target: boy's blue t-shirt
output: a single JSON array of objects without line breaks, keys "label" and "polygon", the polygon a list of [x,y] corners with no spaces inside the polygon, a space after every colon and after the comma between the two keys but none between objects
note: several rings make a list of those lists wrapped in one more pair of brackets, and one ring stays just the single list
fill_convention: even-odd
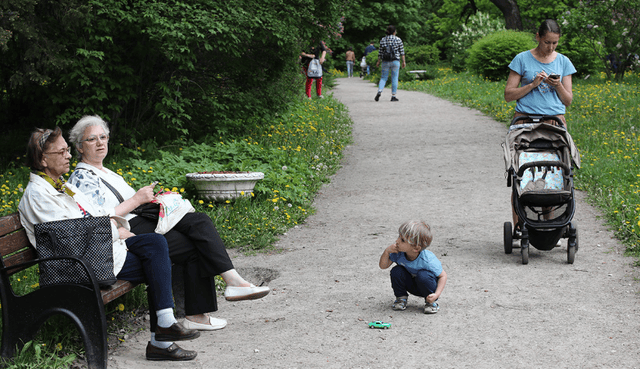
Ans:
[{"label": "boy's blue t-shirt", "polygon": [[427,270],[432,272],[436,276],[440,276],[443,270],[441,263],[435,255],[434,253],[428,250],[422,250],[416,259],[412,261],[407,260],[405,252],[394,253],[390,253],[389,257],[391,261],[406,268],[414,277],[420,270]]},{"label": "boy's blue t-shirt", "polygon": [[[530,49],[517,55],[509,65],[509,68],[521,76],[521,86],[525,86],[532,83],[538,73],[544,70],[548,75],[555,74],[559,74],[561,79],[565,76],[573,74],[577,72],[574,66],[568,58],[562,54],[558,53],[554,61],[550,63],[543,63],[539,61],[532,55]],[[515,111],[522,113],[545,115],[554,115],[565,114],[567,108],[560,99],[552,86],[543,81],[540,85],[535,88],[528,94],[517,100]]]}]

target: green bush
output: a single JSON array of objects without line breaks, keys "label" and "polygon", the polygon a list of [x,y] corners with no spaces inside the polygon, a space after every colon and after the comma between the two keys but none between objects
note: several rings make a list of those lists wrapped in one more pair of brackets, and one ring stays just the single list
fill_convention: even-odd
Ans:
[{"label": "green bush", "polygon": [[537,47],[532,35],[533,34],[508,30],[504,30],[490,34],[475,42],[469,51],[469,57],[467,61],[467,67],[472,71],[492,80],[499,80],[506,79],[508,75],[508,65],[518,53]]},{"label": "green bush", "polygon": [[440,50],[434,45],[421,45],[417,46],[405,46],[406,62],[413,64],[427,64],[431,65],[436,64],[440,61]]},{"label": "green bush", "polygon": [[453,71],[460,72],[465,69],[465,61],[468,57],[469,48],[473,45],[474,42],[496,31],[505,30],[503,19],[492,19],[489,14],[479,12],[470,17],[468,23],[461,25],[461,30],[453,33],[451,37],[452,41],[452,46],[448,54],[448,58]]}]

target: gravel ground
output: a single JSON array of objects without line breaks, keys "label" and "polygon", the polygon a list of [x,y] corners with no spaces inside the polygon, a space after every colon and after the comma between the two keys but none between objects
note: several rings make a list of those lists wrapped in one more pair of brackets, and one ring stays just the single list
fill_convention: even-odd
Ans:
[{"label": "gravel ground", "polygon": [[[234,255],[235,266],[255,283],[268,283],[273,292],[262,300],[239,302],[220,301],[220,310],[213,315],[229,320],[226,329],[202,334],[198,340],[180,343],[182,347],[199,351],[196,361],[180,363],[145,361],[144,354],[149,332],[138,333],[110,354],[109,368],[425,368],[639,368],[640,356],[637,345],[640,340],[638,270],[631,265],[633,260],[623,256],[624,248],[601,223],[598,211],[586,203],[584,193],[577,192],[577,211],[573,219],[579,224],[580,248],[572,265],[567,263],[566,245],[547,252],[531,248],[528,265],[522,265],[518,247],[510,256],[503,252],[503,223],[510,220],[510,188],[506,187],[501,146],[507,128],[478,112],[423,93],[398,91],[399,102],[390,102],[390,91],[386,88],[379,102],[374,101],[376,86],[357,78],[341,79],[331,93],[348,107],[354,123],[354,144],[346,149],[343,166],[315,199],[316,214],[283,236],[277,244],[278,252],[254,256]],[[411,218],[421,218],[430,223],[435,238],[430,248],[440,259],[450,279],[439,301],[441,309],[436,315],[424,315],[422,299],[410,296],[407,311],[391,311],[393,298],[388,271],[377,268],[380,253],[396,239],[398,225]],[[367,323],[376,319],[392,323],[391,330],[367,329]]]}]

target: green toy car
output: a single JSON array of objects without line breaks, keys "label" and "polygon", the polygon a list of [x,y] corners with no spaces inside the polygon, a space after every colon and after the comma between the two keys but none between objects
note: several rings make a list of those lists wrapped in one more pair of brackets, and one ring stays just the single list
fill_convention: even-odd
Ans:
[{"label": "green toy car", "polygon": [[374,329],[372,328],[384,329],[388,329],[391,327],[391,323],[385,323],[381,321],[376,321],[368,323],[369,328]]}]

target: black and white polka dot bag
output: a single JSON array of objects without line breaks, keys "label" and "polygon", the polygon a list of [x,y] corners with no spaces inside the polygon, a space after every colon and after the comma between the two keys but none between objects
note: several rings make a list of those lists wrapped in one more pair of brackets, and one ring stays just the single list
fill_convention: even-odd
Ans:
[{"label": "black and white polka dot bag", "polygon": [[[100,286],[107,286],[117,282],[114,275],[112,233],[110,220],[108,216],[101,216],[62,220],[43,223],[35,225],[36,250],[40,259],[61,256],[73,256],[82,258],[89,268],[93,271]],[[40,263],[40,285],[45,286],[55,284],[91,284],[90,279],[86,271],[78,261],[70,259],[57,259]]]}]

